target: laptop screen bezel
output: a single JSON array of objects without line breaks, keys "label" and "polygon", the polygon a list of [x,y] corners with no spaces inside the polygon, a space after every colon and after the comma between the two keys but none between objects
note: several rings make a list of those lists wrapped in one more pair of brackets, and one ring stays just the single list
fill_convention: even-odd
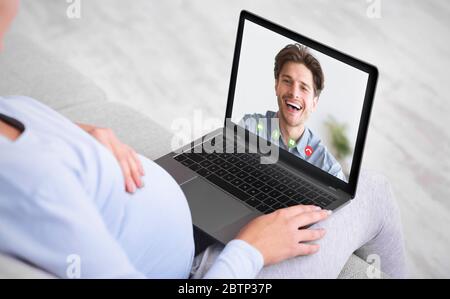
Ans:
[{"label": "laptop screen bezel", "polygon": [[358,69],[368,74],[368,79],[356,141],[348,183],[297,157],[279,147],[279,159],[302,172],[323,183],[336,189],[340,189],[354,198],[358,181],[364,146],[365,144],[372,106],[375,93],[378,76],[378,71],[376,67],[370,64],[348,55],[293,31],[276,24],[247,11],[243,10],[240,14],[234,53],[230,83],[225,118],[225,126],[235,125],[231,120],[239,63],[240,54],[245,22],[248,21],[254,23],[274,32],[282,35]]}]

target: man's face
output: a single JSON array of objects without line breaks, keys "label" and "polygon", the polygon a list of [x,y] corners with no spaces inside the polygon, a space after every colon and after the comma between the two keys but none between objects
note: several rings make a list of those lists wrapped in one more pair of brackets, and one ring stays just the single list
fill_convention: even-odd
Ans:
[{"label": "man's face", "polygon": [[308,119],[311,113],[315,111],[317,105],[318,97],[315,96],[313,85],[313,76],[311,71],[303,64],[292,62],[288,62],[283,65],[278,78],[275,81],[275,90],[278,101],[279,111],[281,115],[279,116],[288,126],[295,127],[300,127],[304,125]]},{"label": "man's face", "polygon": [[2,50],[3,46],[3,39],[7,29],[17,13],[19,2],[18,0],[0,0],[0,50]]}]

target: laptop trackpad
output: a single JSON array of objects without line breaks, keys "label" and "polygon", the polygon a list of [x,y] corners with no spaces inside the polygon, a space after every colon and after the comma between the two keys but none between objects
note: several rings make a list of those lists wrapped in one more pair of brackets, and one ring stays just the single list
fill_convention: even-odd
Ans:
[{"label": "laptop trackpad", "polygon": [[205,231],[217,231],[223,227],[232,223],[253,212],[252,210],[237,200],[201,178],[196,178],[180,186],[181,187],[187,198],[191,212],[194,225]]}]

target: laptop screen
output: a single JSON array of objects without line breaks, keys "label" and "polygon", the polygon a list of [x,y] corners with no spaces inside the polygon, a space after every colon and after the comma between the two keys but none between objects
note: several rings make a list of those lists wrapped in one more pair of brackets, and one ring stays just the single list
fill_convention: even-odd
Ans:
[{"label": "laptop screen", "polygon": [[231,116],[233,122],[285,150],[297,159],[301,159],[344,182],[348,182],[353,159],[358,130],[369,77],[368,73],[325,54],[313,48],[286,37],[245,19]]}]

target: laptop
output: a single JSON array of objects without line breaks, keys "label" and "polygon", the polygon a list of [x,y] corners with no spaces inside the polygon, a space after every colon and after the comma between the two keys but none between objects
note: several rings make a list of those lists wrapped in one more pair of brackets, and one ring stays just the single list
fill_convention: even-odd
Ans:
[{"label": "laptop", "polygon": [[239,20],[227,104],[223,126],[159,158],[155,161],[170,174],[181,187],[188,201],[195,227],[216,240],[225,244],[236,236],[241,228],[255,217],[298,204],[311,204],[335,211],[350,202],[355,196],[362,157],[378,75],[376,67],[293,31],[276,24],[247,11],[241,11]]}]

